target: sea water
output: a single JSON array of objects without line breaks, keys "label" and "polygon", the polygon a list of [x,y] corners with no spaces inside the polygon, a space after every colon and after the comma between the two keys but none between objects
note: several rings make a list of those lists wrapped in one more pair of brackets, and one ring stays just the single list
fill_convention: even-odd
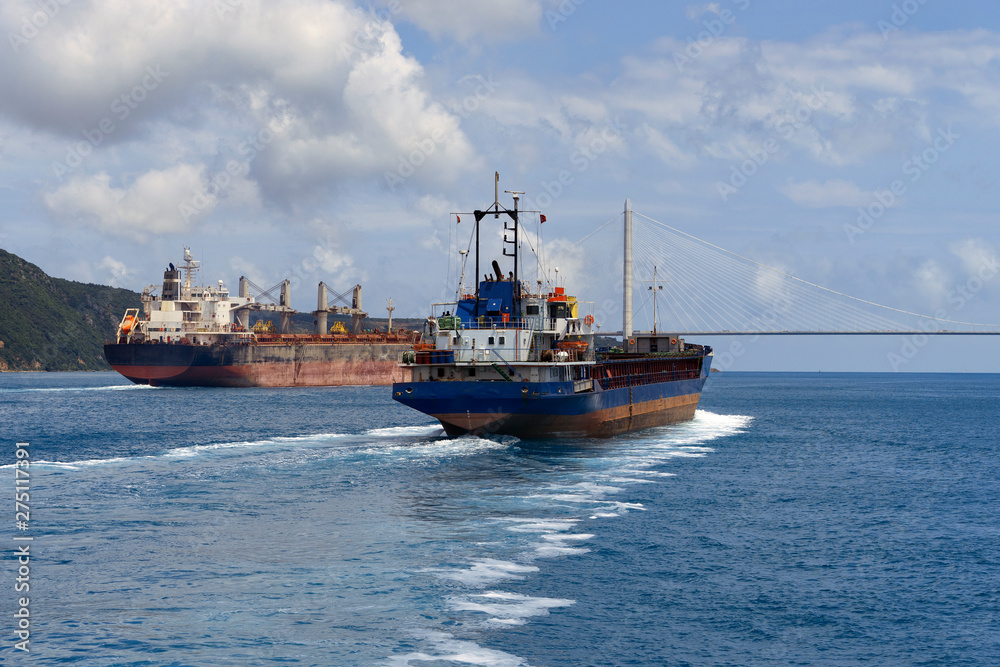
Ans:
[{"label": "sea water", "polygon": [[[0,660],[6,664],[167,665],[689,665],[821,664],[1000,665],[1000,428],[1000,375],[711,374],[694,421],[603,440],[523,441],[512,438],[447,438],[433,420],[394,403],[386,387],[259,389],[152,388],[127,384],[118,374],[0,374],[0,483],[14,496],[16,442],[30,442],[30,526],[19,532],[12,501],[5,519]],[[30,654],[15,648],[17,548],[30,535]]]}]

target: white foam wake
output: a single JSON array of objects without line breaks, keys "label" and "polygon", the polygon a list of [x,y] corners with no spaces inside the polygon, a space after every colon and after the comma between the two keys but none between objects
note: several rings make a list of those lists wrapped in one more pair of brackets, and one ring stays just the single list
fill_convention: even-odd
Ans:
[{"label": "white foam wake", "polygon": [[[252,440],[225,441],[178,447],[158,454],[63,461],[33,460],[32,466],[46,466],[63,470],[77,470],[85,467],[165,460],[191,459],[207,455],[242,455],[245,451],[262,450],[287,450],[336,446],[343,449],[344,455],[359,454],[374,456],[433,458],[438,457],[465,456],[491,450],[505,449],[510,445],[475,437],[446,438],[440,425],[417,425],[374,429],[358,434],[332,432],[291,436],[277,436]],[[0,468],[12,468],[13,463]]]},{"label": "white foam wake", "polygon": [[15,393],[51,393],[74,392],[103,391],[118,391],[160,389],[157,387],[151,387],[150,385],[128,384],[121,385],[70,387],[30,388],[31,387],[19,388],[0,388],[0,394]]},{"label": "white foam wake", "polygon": [[368,430],[365,435],[382,438],[387,437],[434,437],[443,435],[444,431],[440,424],[429,424],[427,425],[392,427],[381,428]]},{"label": "white foam wake", "polygon": [[472,586],[478,586],[503,580],[524,579],[526,574],[538,572],[539,567],[497,559],[487,558],[473,561],[469,568],[456,570],[426,569],[422,571],[438,573],[442,578],[451,579]]},{"label": "white foam wake", "polygon": [[[523,579],[541,570],[539,566],[525,564],[544,559],[584,555],[591,551],[586,544],[597,535],[579,530],[581,522],[618,517],[631,511],[646,509],[642,503],[613,499],[631,488],[665,481],[677,474],[656,469],[673,459],[703,457],[715,451],[709,444],[716,440],[739,433],[751,423],[752,417],[737,415],[721,415],[706,411],[698,411],[693,421],[641,432],[622,442],[620,449],[609,448],[610,456],[579,459],[580,466],[567,477],[557,474],[550,476],[560,480],[521,490],[517,495],[518,505],[526,501],[536,504],[542,516],[499,517],[514,540],[527,538],[516,561],[487,558],[472,559],[465,568],[440,568],[423,570],[474,588],[504,580]],[[485,592],[445,598],[454,610],[486,615],[486,624],[499,627],[525,624],[533,616],[549,613],[549,609],[575,604],[571,599],[541,598],[493,590]],[[411,654],[404,659],[420,659]],[[558,516],[543,516],[551,512]]]},{"label": "white foam wake", "polygon": [[703,410],[697,410],[693,420],[656,430],[658,435],[665,436],[661,443],[679,446],[704,444],[717,439],[738,433],[749,425],[754,417],[739,415],[721,415]]},{"label": "white foam wake", "polygon": [[386,658],[387,665],[404,665],[432,663],[455,663],[493,667],[523,667],[527,664],[523,659],[508,653],[485,648],[471,641],[459,640],[449,633],[437,631],[415,631],[413,636],[433,644],[434,654],[421,651],[413,652],[403,655]]},{"label": "white foam wake", "polygon": [[350,437],[345,434],[339,433],[323,433],[297,436],[281,436],[253,441],[234,441],[191,446],[172,449],[160,456],[170,458],[189,458],[201,454],[224,450],[242,449],[281,448],[292,446],[327,444],[332,440]]},{"label": "white foam wake", "polygon": [[523,625],[530,617],[549,614],[549,609],[568,606],[575,604],[575,600],[556,598],[535,597],[500,591],[491,591],[462,597],[454,597],[449,600],[451,607],[458,611],[468,611],[486,614],[489,622],[504,625]]},{"label": "white foam wake", "polygon": [[[157,454],[128,457],[117,457],[64,461],[32,460],[31,466],[48,467],[64,470],[78,470],[83,468],[96,466],[162,460],[191,458],[203,454],[233,450],[269,448],[280,448],[313,444],[323,444],[339,438],[348,437],[343,434],[333,433],[324,433],[299,436],[277,437],[251,441],[233,441],[176,448]],[[14,467],[12,464],[0,468]]]}]

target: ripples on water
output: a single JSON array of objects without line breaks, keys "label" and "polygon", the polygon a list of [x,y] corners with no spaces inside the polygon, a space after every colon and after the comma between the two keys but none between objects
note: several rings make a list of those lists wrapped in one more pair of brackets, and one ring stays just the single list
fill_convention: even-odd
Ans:
[{"label": "ripples on water", "polygon": [[[115,374],[6,375],[0,382],[0,408],[16,439],[32,441],[35,553],[33,659],[89,664],[620,664],[898,661],[985,664],[999,654],[991,622],[998,608],[992,573],[999,552],[990,498],[996,499],[996,437],[975,438],[976,401],[997,401],[998,379],[968,386],[959,378],[919,402],[913,392],[928,385],[881,377],[713,376],[695,421],[601,441],[522,442],[516,439],[445,438],[439,426],[391,401],[386,388],[247,389],[155,389],[122,384]],[[930,485],[944,481],[962,500],[927,492]],[[0,597],[0,613],[13,612],[11,596]]]}]

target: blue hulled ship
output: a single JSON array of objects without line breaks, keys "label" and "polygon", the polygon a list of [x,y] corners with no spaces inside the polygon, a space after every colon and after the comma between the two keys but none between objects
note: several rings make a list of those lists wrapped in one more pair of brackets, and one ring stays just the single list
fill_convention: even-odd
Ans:
[{"label": "blue hulled ship", "polygon": [[513,193],[513,210],[501,206],[498,195],[490,209],[475,211],[475,275],[479,278],[479,227],[484,218],[504,219],[504,256],[513,268],[504,274],[497,260],[492,261],[493,274],[483,276],[472,294],[461,294],[454,303],[435,304],[435,312],[427,321],[422,341],[403,355],[402,367],[409,378],[393,385],[393,399],[439,420],[449,435],[511,435],[524,438],[585,436],[600,437],[692,419],[711,366],[712,348],[688,343],[674,334],[631,332],[630,212],[626,206],[626,292],[622,347],[594,349],[594,314],[582,312],[587,306],[560,286],[533,290],[519,276],[520,193]]}]

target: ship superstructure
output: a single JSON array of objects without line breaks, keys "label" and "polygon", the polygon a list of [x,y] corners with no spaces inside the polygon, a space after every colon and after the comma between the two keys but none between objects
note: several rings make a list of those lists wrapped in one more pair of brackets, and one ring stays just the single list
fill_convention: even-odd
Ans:
[{"label": "ship superstructure", "polygon": [[184,342],[196,345],[210,345],[241,338],[252,338],[252,334],[245,326],[245,312],[251,308],[259,307],[254,297],[248,294],[233,298],[222,280],[215,285],[197,285],[196,281],[200,268],[200,262],[194,260],[189,249],[184,248],[184,265],[177,267],[171,263],[164,272],[163,283],[158,295],[156,285],[146,286],[141,295],[143,310],[141,317],[138,309],[127,310],[118,329],[117,342],[163,344]]},{"label": "ship superstructure", "polygon": [[410,378],[393,385],[393,399],[439,419],[448,434],[507,434],[522,437],[606,436],[630,430],[692,419],[710,367],[712,353],[709,347],[689,344],[673,334],[629,332],[619,349],[596,350],[594,346],[594,317],[586,305],[557,285],[542,293],[518,278],[519,193],[513,193],[514,209],[503,208],[498,197],[490,209],[474,212],[476,223],[476,273],[479,277],[479,225],[484,218],[504,219],[504,254],[514,266],[505,276],[497,260],[492,261],[493,273],[477,283],[476,291],[448,304],[435,304],[436,312],[428,318],[423,341],[403,356],[403,366]]},{"label": "ship superstructure", "polygon": [[[112,367],[133,382],[160,385],[250,386],[283,386],[364,384],[388,384],[399,377],[396,365],[400,352],[410,347],[420,334],[403,330],[395,333],[368,332],[360,330],[366,315],[361,309],[361,285],[351,288],[352,301],[345,301],[346,293],[337,296],[345,305],[329,304],[326,283],[319,284],[315,334],[293,334],[291,320],[295,312],[290,305],[290,283],[287,279],[269,290],[256,290],[272,300],[268,302],[251,295],[252,282],[241,276],[238,296],[232,296],[223,281],[207,286],[197,284],[200,264],[185,247],[183,266],[168,265],[160,288],[152,284],[141,292],[142,309],[128,309],[122,319],[114,342],[105,344],[105,356]],[[249,327],[251,313],[263,311],[278,315],[281,323],[277,328],[267,319]],[[351,332],[339,321],[327,331],[327,319],[330,314],[351,317]]]}]

